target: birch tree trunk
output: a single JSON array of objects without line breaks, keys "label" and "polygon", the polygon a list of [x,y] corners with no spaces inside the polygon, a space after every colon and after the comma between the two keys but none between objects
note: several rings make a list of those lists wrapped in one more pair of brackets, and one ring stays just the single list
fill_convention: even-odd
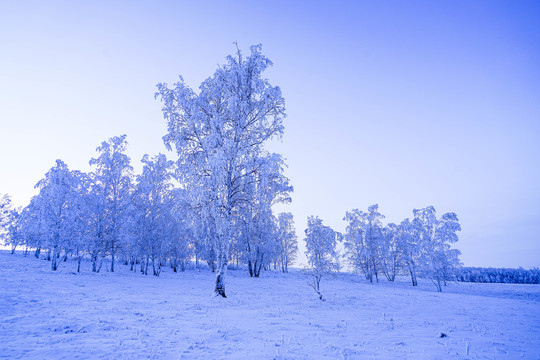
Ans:
[{"label": "birch tree trunk", "polygon": [[56,269],[57,271],[58,251],[58,246],[55,245],[54,247],[53,254],[51,261],[51,270],[55,271]]},{"label": "birch tree trunk", "polygon": [[216,281],[215,285],[214,294],[216,296],[220,296],[224,298],[226,298],[227,297],[225,291],[225,281],[228,263],[226,257],[222,255],[221,257],[220,255],[218,266],[218,270],[216,276]]}]

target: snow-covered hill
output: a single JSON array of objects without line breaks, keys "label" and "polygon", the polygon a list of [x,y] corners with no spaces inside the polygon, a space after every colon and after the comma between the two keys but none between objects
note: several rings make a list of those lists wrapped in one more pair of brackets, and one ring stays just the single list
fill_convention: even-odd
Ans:
[{"label": "snow-covered hill", "polygon": [[228,271],[227,299],[211,297],[214,276],[210,271],[194,270],[178,273],[165,269],[159,278],[130,272],[127,267],[119,266],[116,273],[92,274],[87,263],[80,274],[75,273],[76,263],[61,263],[58,272],[52,272],[47,261],[0,252],[0,358],[5,359],[299,359],[521,359],[538,359],[540,355],[540,285],[476,284],[449,284],[441,294],[427,281],[422,281],[419,287],[413,288],[407,282],[370,284],[357,275],[344,274],[323,278],[320,287],[327,301],[319,301],[315,293],[306,283],[307,277],[299,271],[287,274],[264,272],[261,278],[249,278],[246,271]]}]

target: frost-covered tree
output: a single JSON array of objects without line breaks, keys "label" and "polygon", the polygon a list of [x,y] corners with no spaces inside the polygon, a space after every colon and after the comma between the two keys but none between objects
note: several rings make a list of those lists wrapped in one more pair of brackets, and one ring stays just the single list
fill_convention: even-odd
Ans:
[{"label": "frost-covered tree", "polygon": [[441,282],[445,282],[453,278],[457,267],[461,265],[459,259],[460,251],[450,246],[458,241],[457,231],[460,231],[461,229],[458,219],[455,213],[447,213],[437,220],[435,232],[433,237],[426,237],[424,245],[423,274],[431,279],[440,293],[442,291]]},{"label": "frost-covered tree", "polygon": [[279,244],[278,259],[278,263],[283,273],[288,272],[288,267],[295,261],[298,250],[298,245],[296,233],[294,226],[293,215],[289,212],[285,213],[280,213],[277,218],[277,227],[276,238]]},{"label": "frost-covered tree", "polygon": [[250,200],[240,207],[242,220],[240,233],[245,245],[245,250],[250,276],[259,277],[262,267],[269,267],[271,262],[277,260],[279,249],[277,234],[276,220],[272,212],[272,206],[278,203],[285,203],[290,202],[289,194],[292,190],[288,180],[283,174],[284,163],[282,157],[276,154],[272,154],[260,160],[261,165],[257,174],[252,183],[248,185]]},{"label": "frost-covered tree", "polygon": [[12,201],[10,196],[6,194],[0,196],[0,243],[7,244],[8,238],[8,229],[11,222]]},{"label": "frost-covered tree", "polygon": [[34,248],[34,257],[39,258],[43,246],[44,238],[41,231],[42,227],[41,224],[42,220],[40,216],[40,212],[37,203],[37,196],[33,196],[28,205],[22,209],[18,221],[19,230],[22,243],[30,248]]},{"label": "frost-covered tree", "polygon": [[308,219],[308,225],[305,231],[306,255],[311,269],[312,281],[310,285],[316,291],[321,301],[324,297],[320,291],[320,281],[325,274],[338,269],[337,255],[336,248],[338,241],[342,241],[339,233],[335,232],[331,227],[323,225],[322,221],[319,217],[310,216]]},{"label": "frost-covered tree", "polygon": [[344,246],[346,250],[346,255],[353,268],[357,271],[362,271],[366,277],[368,279],[372,278],[369,264],[370,266],[369,257],[366,249],[365,236],[365,217],[363,212],[355,209],[350,212],[347,212],[344,220],[348,223],[346,229],[344,236]]},{"label": "frost-covered tree", "polygon": [[152,158],[145,154],[142,161],[144,165],[141,174],[137,176],[137,182],[133,198],[134,206],[130,215],[133,217],[136,247],[145,267],[143,272],[147,274],[148,265],[151,263],[154,276],[159,276],[161,268],[161,264],[165,258],[167,249],[175,235],[172,229],[174,221],[171,216],[170,200],[172,187],[171,179],[173,162],[166,159],[165,155],[160,154]]},{"label": "frost-covered tree", "polygon": [[[21,220],[21,208],[13,208],[9,213],[6,226],[7,232],[5,235],[5,244],[11,246],[11,253],[14,254],[16,249],[18,245],[24,245],[24,239],[22,235],[21,226],[20,220]],[[24,254],[27,255],[28,251],[28,246],[26,246]]]},{"label": "frost-covered tree", "polygon": [[20,229],[20,225],[21,209],[13,207],[10,195],[4,194],[6,195],[0,196],[0,243],[11,247],[11,253],[14,254],[17,247],[18,246],[23,244],[23,238]]},{"label": "frost-covered tree", "polygon": [[344,237],[347,256],[351,264],[355,269],[363,272],[366,278],[372,282],[374,277],[378,282],[378,275],[380,271],[381,251],[383,236],[383,227],[381,219],[385,217],[378,212],[378,205],[370,205],[367,212],[363,212],[356,209],[346,213],[344,220],[348,223]]},{"label": "frost-covered tree", "polygon": [[426,268],[427,256],[427,252],[431,251],[435,243],[435,238],[438,222],[436,216],[436,209],[432,206],[427,206],[429,207],[418,209],[414,209],[413,212],[414,217],[412,223],[412,239],[419,254],[418,265],[421,272]]},{"label": "frost-covered tree", "polygon": [[380,263],[382,271],[388,281],[394,281],[401,267],[403,251],[398,240],[398,226],[392,223],[388,223],[382,230],[381,255]]},{"label": "frost-covered tree", "polygon": [[450,248],[452,244],[458,241],[457,231],[461,230],[456,213],[446,213],[438,220],[435,208],[431,206],[425,208],[413,210],[414,218],[412,225],[412,241],[416,248],[416,252],[420,254],[417,262],[419,269],[423,275],[430,278],[436,286],[438,291],[442,291],[441,282],[451,279],[456,267],[460,266],[459,255],[459,250]]},{"label": "frost-covered tree", "polygon": [[35,187],[39,189],[39,193],[33,197],[28,205],[18,212],[16,221],[11,228],[10,232],[13,239],[17,238],[17,243],[26,247],[25,254],[31,247],[35,250],[34,254],[38,259],[42,250],[48,250],[47,259],[51,261],[51,270],[56,270],[58,266],[58,259],[62,250],[65,261],[69,253],[75,255],[78,259],[80,264],[88,238],[85,234],[88,230],[88,208],[84,198],[86,194],[86,175],[78,171],[71,171],[61,160],[57,160],[55,166],[49,170],[43,179],[39,181]]},{"label": "frost-covered tree", "polygon": [[71,202],[72,220],[72,227],[71,236],[69,240],[70,252],[72,256],[74,256],[77,262],[77,272],[80,272],[81,262],[90,246],[88,245],[93,243],[92,213],[91,204],[90,200],[91,182],[87,174],[80,172],[78,173],[79,179],[77,185],[76,194]]},{"label": "frost-covered tree", "polygon": [[126,215],[131,195],[132,169],[129,158],[125,153],[127,145],[126,135],[113,137],[101,144],[96,150],[99,154],[99,157],[90,159],[90,165],[96,165],[94,180],[93,192],[99,197],[96,200],[98,207],[102,207],[104,217],[102,227],[99,236],[104,238],[107,243],[107,248],[111,256],[111,272],[114,272],[115,259],[122,237],[122,229],[127,219]]},{"label": "frost-covered tree", "polygon": [[197,93],[185,84],[182,78],[171,89],[165,84],[158,84],[157,96],[163,103],[162,112],[168,124],[168,133],[163,137],[167,148],[175,147],[179,157],[178,162],[180,181],[192,194],[190,198],[214,233],[205,239],[215,252],[217,260],[217,270],[214,294],[225,297],[225,279],[231,244],[235,233],[242,205],[250,200],[251,183],[259,181],[258,175],[266,154],[263,146],[269,139],[283,136],[282,120],[285,116],[284,100],[278,87],[272,86],[261,74],[273,63],[261,53],[261,45],[251,47],[251,54],[245,59],[239,49],[236,56],[228,56],[226,64],[219,67],[214,74],[202,83]]},{"label": "frost-covered tree", "polygon": [[88,178],[88,185],[89,191],[85,194],[88,239],[85,249],[90,255],[92,266],[92,272],[99,272],[101,268],[103,258],[106,254],[107,236],[109,229],[109,222],[106,211],[106,198],[103,194],[103,186],[98,182],[95,174],[91,174]]},{"label": "frost-covered tree", "polygon": [[403,266],[409,274],[411,278],[412,286],[418,286],[417,277],[422,255],[422,247],[419,241],[420,239],[416,236],[416,232],[413,225],[407,217],[400,224],[397,229],[397,233],[396,240],[400,249],[401,249],[402,261]]},{"label": "frost-covered tree", "polygon": [[7,194],[5,194],[0,196],[0,225],[4,226],[6,222],[6,220],[8,216],[12,206],[11,203],[11,197]]},{"label": "frost-covered tree", "polygon": [[52,251],[51,266],[51,270],[57,270],[58,264],[58,259],[61,250],[67,251],[69,247],[68,240],[73,237],[74,227],[74,212],[73,205],[77,196],[77,189],[79,188],[80,178],[79,173],[75,171],[70,171],[65,163],[60,160],[56,160],[56,165],[48,171],[44,178],[37,183],[36,187],[40,190],[35,201],[39,215],[41,227],[41,233],[44,238],[46,248]]},{"label": "frost-covered tree", "polygon": [[378,277],[380,270],[381,253],[382,249],[381,248],[383,240],[383,227],[382,220],[385,216],[378,212],[378,205],[376,204],[368,207],[368,211],[366,214],[367,220],[365,232],[365,236],[367,251],[372,272],[378,282],[379,281]]},{"label": "frost-covered tree", "polygon": [[68,255],[74,256],[77,261],[77,271],[80,272],[80,268],[81,262],[85,254],[86,244],[89,240],[88,217],[88,211],[86,199],[89,190],[88,185],[89,182],[86,174],[79,171],[71,171],[72,181],[72,185],[70,193],[69,201],[67,205],[67,220],[69,224],[69,231],[66,231],[62,240],[62,246],[64,250],[64,261],[66,261]]}]

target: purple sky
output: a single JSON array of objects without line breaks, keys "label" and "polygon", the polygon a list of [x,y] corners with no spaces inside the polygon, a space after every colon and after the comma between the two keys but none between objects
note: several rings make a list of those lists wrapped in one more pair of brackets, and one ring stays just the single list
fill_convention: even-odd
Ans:
[{"label": "purple sky", "polygon": [[288,106],[284,141],[270,147],[288,158],[288,174],[295,188],[292,204],[284,209],[294,212],[298,236],[302,239],[307,215],[319,215],[327,225],[343,232],[345,211],[376,203],[391,223],[412,216],[412,209],[433,205],[440,215],[448,211],[456,212],[463,227],[458,245],[465,266],[540,267],[540,39],[540,3],[536,1],[489,1],[368,1],[333,2],[245,1],[187,2],[4,2],[0,5],[0,193],[10,193],[17,205],[25,205],[34,193],[33,186],[60,157],[72,168],[89,171],[88,161],[101,141],[126,132],[130,144],[129,153],[137,170],[143,153],[165,152],[161,139],[167,129],[154,95],[156,82],[174,83],[180,73],[194,89],[234,50],[234,40],[247,52],[250,44],[263,43],[263,52],[276,64],[267,74],[272,83],[281,87]]}]

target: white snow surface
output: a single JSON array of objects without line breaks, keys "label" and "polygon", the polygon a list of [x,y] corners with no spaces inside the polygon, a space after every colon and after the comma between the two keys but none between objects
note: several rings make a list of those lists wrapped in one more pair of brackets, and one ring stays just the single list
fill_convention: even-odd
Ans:
[{"label": "white snow surface", "polygon": [[191,270],[176,274],[166,267],[160,277],[131,272],[127,266],[119,265],[115,273],[106,272],[104,264],[101,274],[91,273],[89,263],[83,263],[81,273],[77,275],[75,262],[62,262],[58,271],[52,272],[46,260],[0,251],[0,359],[521,359],[540,359],[540,285],[528,285],[451,283],[440,293],[425,279],[414,289],[404,278],[394,284],[384,281],[373,285],[356,274],[339,274],[322,278],[321,290],[327,300],[321,301],[307,284],[308,276],[297,270],[291,273],[263,272],[260,278],[250,278],[245,270],[229,270],[227,280],[227,299],[212,297],[214,274],[206,270]]}]

